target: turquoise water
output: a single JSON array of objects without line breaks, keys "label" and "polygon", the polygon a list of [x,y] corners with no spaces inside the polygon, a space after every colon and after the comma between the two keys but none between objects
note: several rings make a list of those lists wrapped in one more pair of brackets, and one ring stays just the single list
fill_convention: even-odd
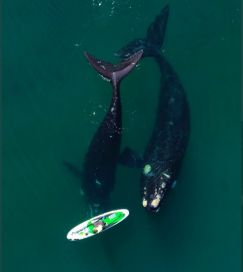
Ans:
[{"label": "turquoise water", "polygon": [[[84,58],[83,51],[87,50],[100,58],[115,61],[114,52],[127,42],[137,37],[143,37],[148,26],[164,5],[164,1],[129,0],[120,1],[106,0],[59,1],[13,0],[3,2],[3,182],[3,232],[3,272],[76,271],[141,271],[190,272],[239,271],[240,267],[240,47],[240,1],[211,1],[175,0],[167,1],[170,5],[170,14],[164,48],[164,53],[180,76],[187,93],[191,111],[191,137],[178,184],[156,216],[148,215],[142,207],[139,192],[140,171],[119,166],[115,189],[112,195],[112,208],[129,208],[130,217],[118,226],[99,236],[73,243],[66,240],[66,232],[85,218],[86,206],[80,194],[80,182],[63,167],[62,160],[68,160],[80,166],[89,143],[104,115],[111,99],[111,88],[92,69]],[[123,145],[129,145],[142,152],[150,135],[155,114],[159,87],[159,72],[153,60],[144,60],[122,83],[123,122],[124,126]]]}]

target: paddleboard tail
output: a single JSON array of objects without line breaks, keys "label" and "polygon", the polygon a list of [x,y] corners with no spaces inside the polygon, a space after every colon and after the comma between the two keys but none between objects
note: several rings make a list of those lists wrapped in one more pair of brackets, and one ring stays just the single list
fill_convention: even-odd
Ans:
[{"label": "paddleboard tail", "polygon": [[111,82],[113,86],[116,90],[121,81],[136,65],[141,57],[143,53],[143,50],[139,50],[127,58],[122,62],[116,65],[97,59],[89,53],[87,52],[84,53],[85,56],[94,69],[103,77],[107,80]]},{"label": "paddleboard tail", "polygon": [[147,31],[147,33],[146,38],[136,39],[129,43],[114,54],[122,59],[127,58],[136,52],[140,50],[143,50],[143,57],[152,57],[162,53],[160,51],[164,41],[166,29],[169,13],[169,5],[167,4],[161,11],[160,13],[150,25]]}]

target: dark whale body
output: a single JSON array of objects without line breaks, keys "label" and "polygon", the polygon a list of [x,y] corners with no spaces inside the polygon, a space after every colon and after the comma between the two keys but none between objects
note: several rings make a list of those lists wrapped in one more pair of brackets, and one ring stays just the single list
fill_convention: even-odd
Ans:
[{"label": "dark whale body", "polygon": [[143,168],[141,178],[141,184],[142,204],[147,210],[155,212],[159,210],[162,200],[164,200],[171,188],[174,186],[179,173],[189,137],[189,109],[184,89],[176,72],[160,51],[163,42],[169,11],[167,5],[155,19],[148,29],[146,38],[134,40],[115,54],[122,58],[127,57],[139,49],[144,49],[143,57],[152,57],[159,67],[161,74],[161,81],[156,118],[152,134],[150,138],[144,153],[143,158],[139,158],[131,149],[126,148],[121,156],[120,161],[125,164],[130,164],[130,166],[139,166]]},{"label": "dark whale body", "polygon": [[[102,211],[106,206],[109,201],[110,194],[113,189],[115,182],[116,171],[120,150],[122,130],[122,111],[120,95],[120,85],[121,81],[135,66],[139,60],[143,52],[141,50],[134,54],[121,63],[116,65],[103,61],[97,59],[85,51],[85,56],[89,62],[100,75],[111,83],[113,92],[111,102],[107,113],[98,128],[90,143],[89,147],[84,159],[82,178],[82,189],[84,194],[87,199],[91,212],[91,216],[95,212]],[[71,170],[77,173],[77,171],[74,166],[66,162],[66,166]]]}]

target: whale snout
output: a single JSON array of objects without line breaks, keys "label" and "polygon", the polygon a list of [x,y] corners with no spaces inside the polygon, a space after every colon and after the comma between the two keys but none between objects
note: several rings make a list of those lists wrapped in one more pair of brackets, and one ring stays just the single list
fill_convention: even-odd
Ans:
[{"label": "whale snout", "polygon": [[153,196],[149,199],[143,198],[142,204],[144,208],[151,212],[157,213],[159,211],[162,198],[162,196],[160,195],[155,195],[157,196]]},{"label": "whale snout", "polygon": [[158,180],[155,176],[151,174],[151,169],[150,165],[146,165],[144,169],[144,175],[146,175],[146,179],[143,180],[142,186],[142,206],[148,211],[156,213],[160,210],[161,204],[164,200],[170,188],[170,184],[163,177]]},{"label": "whale snout", "polygon": [[147,209],[148,211],[154,213],[155,213],[159,212],[160,208],[160,207],[155,208],[151,206],[148,208]]}]

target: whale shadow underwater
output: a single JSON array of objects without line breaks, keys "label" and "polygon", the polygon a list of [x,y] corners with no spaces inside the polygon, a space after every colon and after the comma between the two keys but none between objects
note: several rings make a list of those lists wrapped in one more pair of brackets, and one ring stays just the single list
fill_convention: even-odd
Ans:
[{"label": "whale shadow underwater", "polygon": [[120,85],[122,80],[136,65],[143,53],[143,51],[139,50],[124,60],[120,63],[116,65],[97,59],[86,51],[84,54],[90,64],[103,78],[111,83],[112,87],[112,96],[110,105],[104,118],[94,135],[89,145],[88,150],[84,158],[83,171],[69,162],[68,161],[64,161],[65,166],[81,180],[81,187],[88,204],[90,212],[89,217],[104,211],[108,207],[110,199],[110,195],[114,187],[116,176],[116,170],[120,153],[120,149],[122,133],[122,108],[120,94]]},{"label": "whale shadow underwater", "polygon": [[145,209],[151,212],[158,212],[161,206],[171,189],[175,187],[185,153],[189,138],[190,124],[190,117],[189,108],[185,91],[181,83],[178,75],[162,53],[161,48],[164,42],[165,34],[169,13],[169,7],[167,4],[161,11],[148,28],[146,37],[142,39],[135,39],[114,54],[122,59],[127,58],[139,50],[143,50],[143,54],[142,58],[152,57],[159,68],[161,76],[157,110],[153,131],[145,149],[143,156],[139,155],[135,151],[128,147],[125,148],[120,157],[120,163],[129,167],[137,167],[141,168],[142,172],[140,180],[140,188],[142,199],[142,204]]}]

